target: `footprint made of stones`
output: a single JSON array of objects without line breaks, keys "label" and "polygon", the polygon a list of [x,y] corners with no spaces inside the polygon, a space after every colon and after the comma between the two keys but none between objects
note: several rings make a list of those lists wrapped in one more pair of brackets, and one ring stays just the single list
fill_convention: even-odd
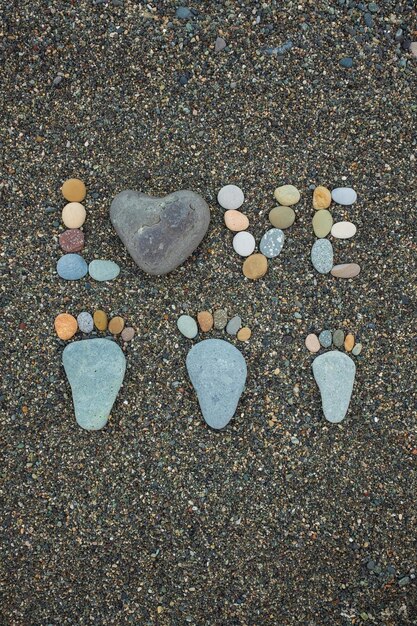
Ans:
[{"label": "footprint made of stones", "polygon": [[[241,352],[228,341],[217,339],[205,339],[192,347],[187,356],[186,361],[187,371],[196,393],[203,416],[206,422],[212,429],[219,430],[225,428],[235,414],[239,400],[244,389],[247,375],[247,368],[245,359]],[[228,321],[225,309],[219,309],[212,314],[208,311],[200,312],[197,317],[201,332],[209,332],[213,327],[219,330],[225,330],[232,337],[236,336],[242,341],[247,341],[252,333],[248,327],[243,327],[240,316],[234,316]],[[177,322],[178,329],[185,337],[192,339],[196,337],[198,333],[197,321],[189,315],[182,315]]]},{"label": "footprint made of stones", "polygon": [[[332,350],[318,355],[312,363],[313,374],[321,394],[323,412],[326,419],[332,423],[339,423],[346,417],[352,394],[356,371],[355,363],[348,355],[338,350]],[[312,353],[317,353],[323,348],[329,348],[333,345],[337,348],[343,347],[357,357],[362,351],[362,344],[356,343],[353,334],[348,334],[345,338],[343,330],[338,330],[333,333],[329,330],[323,330],[318,336],[312,333],[307,336],[305,342],[307,349]]]}]

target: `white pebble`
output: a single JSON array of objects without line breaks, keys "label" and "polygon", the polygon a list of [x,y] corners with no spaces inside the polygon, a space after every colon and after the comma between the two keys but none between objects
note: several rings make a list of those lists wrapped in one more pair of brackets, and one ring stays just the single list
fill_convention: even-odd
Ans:
[{"label": "white pebble", "polygon": [[238,209],[242,205],[244,201],[244,195],[242,190],[238,186],[234,185],[227,185],[222,187],[218,193],[217,199],[219,204],[225,209],[228,210]]},{"label": "white pebble", "polygon": [[246,231],[241,231],[234,236],[233,241],[233,247],[236,253],[243,257],[250,256],[253,252],[255,248],[255,239],[252,234]]}]

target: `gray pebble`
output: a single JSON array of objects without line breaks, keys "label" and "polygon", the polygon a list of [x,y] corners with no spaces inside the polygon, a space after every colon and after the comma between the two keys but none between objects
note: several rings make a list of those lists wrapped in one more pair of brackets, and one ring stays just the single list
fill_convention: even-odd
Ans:
[{"label": "gray pebble", "polygon": [[179,7],[178,7],[175,14],[176,18],[181,19],[190,19],[192,16],[192,12],[186,7],[181,6]]},{"label": "gray pebble", "polygon": [[406,577],[401,578],[398,583],[400,587],[402,587],[410,583],[410,577],[408,576],[404,576]]},{"label": "gray pebble", "polygon": [[218,309],[220,310],[215,311],[213,315],[214,321],[214,327],[218,330],[223,330],[225,327],[227,323],[227,311],[223,309]]},{"label": "gray pebble", "polygon": [[333,266],[333,249],[332,245],[330,241],[326,239],[319,239],[312,245],[311,255],[311,259],[313,266],[318,272],[322,274],[326,274],[330,272]]},{"label": "gray pebble", "polygon": [[177,321],[177,326],[180,332],[187,338],[192,339],[196,337],[198,333],[198,328],[197,323],[194,318],[188,315],[182,315]]},{"label": "gray pebble", "polygon": [[319,340],[321,345],[325,348],[327,348],[331,346],[332,342],[332,332],[329,330],[323,330],[319,335]]},{"label": "gray pebble", "polygon": [[333,337],[333,344],[337,347],[339,348],[343,346],[344,340],[344,331],[340,329],[339,329],[334,332]]},{"label": "gray pebble", "polygon": [[226,327],[226,331],[228,334],[233,336],[237,334],[242,325],[241,318],[238,316],[234,316],[228,323]]},{"label": "gray pebble", "polygon": [[79,329],[82,333],[88,334],[92,332],[93,331],[94,325],[93,318],[89,312],[81,312],[77,317],[77,321]]},{"label": "gray pebble", "polygon": [[277,257],[280,253],[283,247],[285,236],[282,230],[277,228],[272,228],[265,233],[261,239],[259,248],[261,253],[265,255],[268,258],[273,258]]},{"label": "gray pebble", "polygon": [[342,67],[350,69],[353,65],[353,59],[350,57],[345,57],[341,59],[340,59],[339,63]]},{"label": "gray pebble", "polygon": [[352,354],[355,356],[357,356],[361,353],[362,349],[362,344],[360,343],[356,343],[352,350]]}]

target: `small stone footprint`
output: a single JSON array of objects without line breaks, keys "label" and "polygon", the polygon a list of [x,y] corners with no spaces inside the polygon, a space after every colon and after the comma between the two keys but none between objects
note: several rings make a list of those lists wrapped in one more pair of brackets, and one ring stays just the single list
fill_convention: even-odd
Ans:
[{"label": "small stone footprint", "polygon": [[[192,384],[195,390],[204,419],[211,428],[218,430],[225,428],[235,414],[237,406],[245,386],[247,371],[246,361],[242,354],[234,345],[222,339],[206,339],[194,345],[189,352],[186,359],[186,367]],[[219,330],[226,328],[226,332],[231,336],[236,336],[245,342],[250,336],[250,329],[246,327],[241,328],[241,320],[239,316],[235,316],[228,323],[226,311],[222,309],[215,312],[214,316],[208,311],[200,312],[197,317],[202,332],[208,332],[214,327]],[[182,315],[177,322],[178,329],[186,338],[193,339],[198,335],[198,328],[195,319],[188,315]]]},{"label": "small stone footprint", "polygon": [[[340,423],[345,417],[349,408],[356,372],[356,366],[353,360],[346,354],[337,350],[333,350],[321,354],[315,358],[312,364],[313,374],[321,394],[324,417],[331,423]],[[338,348],[344,347],[346,352],[350,352],[357,357],[362,351],[362,344],[356,343],[353,334],[348,334],[345,339],[344,330],[338,330],[333,333],[329,330],[323,330],[318,336],[312,333],[307,336],[305,342],[307,349],[312,353],[318,353],[322,347],[329,348],[333,345]]]}]

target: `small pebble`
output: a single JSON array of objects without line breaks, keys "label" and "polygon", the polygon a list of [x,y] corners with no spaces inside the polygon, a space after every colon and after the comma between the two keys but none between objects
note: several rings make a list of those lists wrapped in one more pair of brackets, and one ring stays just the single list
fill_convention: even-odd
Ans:
[{"label": "small pebble", "polygon": [[65,340],[69,340],[74,336],[77,331],[78,326],[77,321],[72,315],[66,313],[62,313],[57,316],[54,323],[55,329],[57,334],[60,339]]},{"label": "small pebble", "polygon": [[131,341],[134,337],[135,333],[135,331],[133,327],[124,327],[122,331],[121,336],[123,340],[123,341],[127,342]]},{"label": "small pebble", "polygon": [[310,352],[315,353],[319,351],[320,349],[320,343],[318,338],[316,334],[312,333],[307,336],[305,340],[305,344],[307,348]]},{"label": "small pebble", "polygon": [[110,260],[94,260],[90,262],[88,269],[90,276],[95,280],[100,282],[113,280],[119,275],[120,271],[120,267],[114,262]]},{"label": "small pebble", "polygon": [[350,263],[344,264],[337,265],[332,268],[331,273],[334,277],[342,278],[346,278],[346,279],[355,277],[359,274],[361,269],[359,265],[355,263]]},{"label": "small pebble", "polygon": [[109,321],[108,325],[108,329],[111,334],[116,335],[120,334],[123,330],[124,328],[125,322],[123,318],[119,316],[115,316]]},{"label": "small pebble", "polygon": [[300,197],[300,193],[296,187],[292,185],[283,185],[283,186],[276,188],[274,192],[274,196],[281,206],[290,206],[295,204],[299,201]]},{"label": "small pebble", "polygon": [[342,57],[344,58],[340,59],[339,64],[343,67],[348,69],[352,67],[353,65],[353,59],[350,57]]},{"label": "small pebble", "polygon": [[238,186],[234,185],[225,185],[218,193],[217,198],[218,202],[224,209],[229,210],[234,210],[239,208],[243,204],[244,200],[244,195],[242,190]]},{"label": "small pebble", "polygon": [[344,331],[341,329],[337,329],[333,334],[333,343],[335,346],[339,348],[343,346],[344,340],[344,336],[345,338]]},{"label": "small pebble", "polygon": [[353,334],[348,334],[345,339],[344,342],[344,347],[347,352],[351,352],[354,346],[355,341],[354,338]]},{"label": "small pebble", "polygon": [[236,210],[227,210],[224,215],[224,219],[226,227],[230,230],[236,232],[243,231],[247,229],[249,225],[249,221],[246,215]]},{"label": "small pebble", "polygon": [[340,188],[336,188],[332,190],[332,199],[337,203],[344,206],[349,206],[355,203],[357,199],[357,195],[355,191],[351,188],[347,187],[342,187]]},{"label": "small pebble", "polygon": [[223,38],[219,37],[217,37],[215,43],[215,51],[216,53],[219,52],[225,48],[227,44],[226,45],[226,41]]},{"label": "small pebble", "polygon": [[223,330],[225,327],[227,323],[227,311],[223,309],[218,309],[220,310],[215,311],[213,316],[214,322],[214,328],[218,330]]},{"label": "small pebble", "polygon": [[332,227],[333,221],[332,215],[329,211],[324,209],[325,210],[318,210],[315,214],[312,221],[314,233],[319,238],[323,238],[327,236],[330,232]]},{"label": "small pebble", "polygon": [[246,259],[243,264],[243,272],[246,277],[250,279],[255,280],[260,278],[266,274],[268,268],[267,259],[263,254],[255,253],[257,254],[253,254]]},{"label": "small pebble", "polygon": [[284,229],[290,227],[294,223],[295,219],[295,214],[294,210],[290,207],[286,206],[279,206],[272,209],[269,214],[269,219],[271,223],[275,228]]},{"label": "small pebble", "polygon": [[64,255],[58,260],[56,268],[58,275],[62,278],[66,280],[77,280],[83,277],[87,274],[88,268],[87,264],[83,258],[83,257],[77,254],[70,253]]},{"label": "small pebble", "polygon": [[177,326],[182,335],[189,339],[192,339],[196,337],[198,333],[198,329],[196,321],[191,316],[187,315],[181,315],[177,321]]},{"label": "small pebble", "polygon": [[330,190],[323,186],[319,186],[314,189],[313,196],[313,209],[318,210],[326,209],[330,206],[331,202],[331,194]]},{"label": "small pebble", "polygon": [[198,323],[202,332],[209,332],[213,327],[214,320],[213,319],[213,315],[208,311],[203,311],[198,313],[197,318]]},{"label": "small pebble", "polygon": [[263,254],[268,258],[274,258],[278,256],[282,250],[285,238],[283,231],[277,228],[272,228],[265,233],[261,239],[259,248],[262,254]]},{"label": "small pebble", "polygon": [[352,223],[348,221],[342,221],[334,224],[331,229],[331,235],[336,238],[341,239],[347,239],[353,237],[356,233],[356,226]]},{"label": "small pebble", "polygon": [[94,324],[98,330],[103,331],[107,330],[108,320],[107,315],[104,311],[100,310],[96,310],[93,315],[93,318]]},{"label": "small pebble", "polygon": [[319,335],[319,341],[321,345],[325,348],[331,347],[332,343],[332,332],[329,330],[323,330]]},{"label": "small pebble", "polygon": [[362,344],[360,343],[356,343],[352,350],[352,354],[355,356],[357,356],[361,353],[362,349]]},{"label": "small pebble", "polygon": [[75,229],[80,228],[84,224],[86,217],[86,213],[85,209],[83,205],[77,202],[72,202],[65,205],[62,211],[62,220],[67,228],[71,229]]},{"label": "small pebble", "polygon": [[176,18],[184,20],[189,19],[193,16],[192,12],[186,7],[181,6],[176,9],[176,13],[175,14]]},{"label": "small pebble", "polygon": [[230,335],[235,336],[241,327],[242,325],[241,318],[238,316],[234,316],[228,323],[226,327],[226,332]]},{"label": "small pebble", "polygon": [[240,329],[237,334],[237,339],[240,341],[246,341],[250,339],[252,332],[251,334],[251,329],[247,327],[244,327]]},{"label": "small pebble", "polygon": [[91,333],[92,332],[94,327],[94,323],[93,318],[89,312],[81,312],[77,317],[77,321],[79,329],[82,333],[87,334]]},{"label": "small pebble", "polygon": [[84,234],[81,230],[77,229],[68,229],[59,235],[59,244],[62,250],[67,253],[71,253],[78,252],[82,250],[84,246]]},{"label": "small pebble", "polygon": [[67,201],[72,202],[79,202],[83,201],[86,195],[86,189],[85,185],[81,180],[74,178],[65,181],[61,189],[62,194]]},{"label": "small pebble", "polygon": [[256,244],[255,239],[251,233],[243,231],[236,234],[233,239],[233,247],[236,253],[243,257],[247,257],[253,253]]}]

